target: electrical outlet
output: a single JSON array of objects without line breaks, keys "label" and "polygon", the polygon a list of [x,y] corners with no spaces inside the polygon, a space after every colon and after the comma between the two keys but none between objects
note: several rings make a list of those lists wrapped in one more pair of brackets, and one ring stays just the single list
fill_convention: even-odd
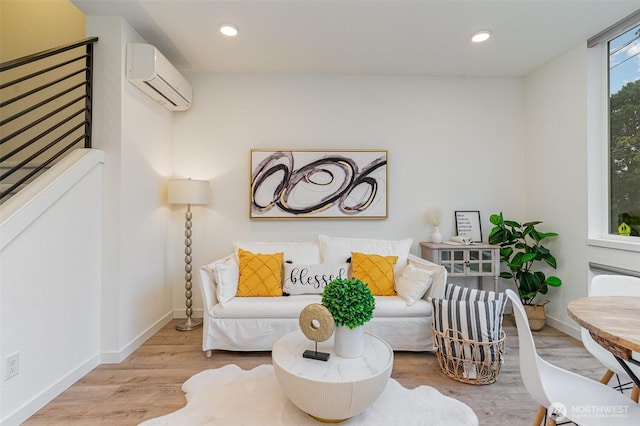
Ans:
[{"label": "electrical outlet", "polygon": [[16,352],[6,357],[6,368],[5,381],[19,374],[19,352]]}]

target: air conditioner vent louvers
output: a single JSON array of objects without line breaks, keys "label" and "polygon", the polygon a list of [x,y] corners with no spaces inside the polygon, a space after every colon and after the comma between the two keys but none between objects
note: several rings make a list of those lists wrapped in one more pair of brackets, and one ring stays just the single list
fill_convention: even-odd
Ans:
[{"label": "air conditioner vent louvers", "polygon": [[148,82],[144,82],[150,89],[151,90],[155,91],[156,93],[174,106],[177,106],[177,104],[167,97],[159,90],[153,85]]}]

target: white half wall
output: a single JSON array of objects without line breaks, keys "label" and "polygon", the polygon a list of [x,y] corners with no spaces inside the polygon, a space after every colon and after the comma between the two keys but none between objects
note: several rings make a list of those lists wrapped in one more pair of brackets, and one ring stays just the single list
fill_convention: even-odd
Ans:
[{"label": "white half wall", "polygon": [[[445,240],[455,233],[454,210],[480,210],[485,241],[490,229],[489,214],[502,211],[513,216],[522,216],[524,209],[524,85],[522,79],[397,76],[374,76],[227,74],[192,73],[186,75],[194,89],[194,105],[185,114],[175,114],[174,169],[178,176],[209,180],[212,184],[212,200],[209,206],[193,208],[193,265],[199,266],[231,253],[233,240],[315,240],[320,232],[334,236],[369,237],[391,239],[414,238],[413,253],[418,254],[418,242],[427,240],[432,228],[427,219],[427,211],[440,208],[442,218],[441,231]],[[389,218],[385,220],[249,220],[249,153],[251,148],[297,149],[389,149]],[[182,280],[182,214],[174,216],[175,234],[169,249],[174,251],[168,261],[173,263],[172,283]],[[184,291],[176,286],[174,300],[179,301]],[[201,309],[201,299],[196,295],[196,307]]]},{"label": "white half wall", "polygon": [[[100,282],[102,198],[100,189],[102,184],[103,156],[100,151],[79,149],[73,151],[48,171],[0,207],[0,315],[2,327],[0,331],[0,358],[3,363],[0,381],[0,424],[7,425],[19,424],[100,363]],[[5,358],[15,353],[19,354],[19,373],[6,381]]]}]

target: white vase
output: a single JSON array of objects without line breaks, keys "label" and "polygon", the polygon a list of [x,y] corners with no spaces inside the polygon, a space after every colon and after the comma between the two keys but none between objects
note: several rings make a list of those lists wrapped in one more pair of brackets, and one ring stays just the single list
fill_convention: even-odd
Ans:
[{"label": "white vase", "polygon": [[335,351],[337,355],[343,358],[359,358],[364,352],[364,327],[360,326],[352,329],[347,326],[338,326],[335,328],[334,341]]},{"label": "white vase", "polygon": [[431,234],[431,242],[436,243],[441,243],[442,241],[442,236],[439,230],[439,228],[440,227],[436,226],[433,228],[433,232]]}]

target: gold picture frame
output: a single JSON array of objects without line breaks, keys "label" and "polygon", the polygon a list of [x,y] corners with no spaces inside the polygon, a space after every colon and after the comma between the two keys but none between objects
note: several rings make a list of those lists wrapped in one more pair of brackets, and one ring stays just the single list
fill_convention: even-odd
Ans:
[{"label": "gold picture frame", "polygon": [[386,219],[388,215],[388,150],[279,150],[251,149],[250,154],[250,219]]}]

